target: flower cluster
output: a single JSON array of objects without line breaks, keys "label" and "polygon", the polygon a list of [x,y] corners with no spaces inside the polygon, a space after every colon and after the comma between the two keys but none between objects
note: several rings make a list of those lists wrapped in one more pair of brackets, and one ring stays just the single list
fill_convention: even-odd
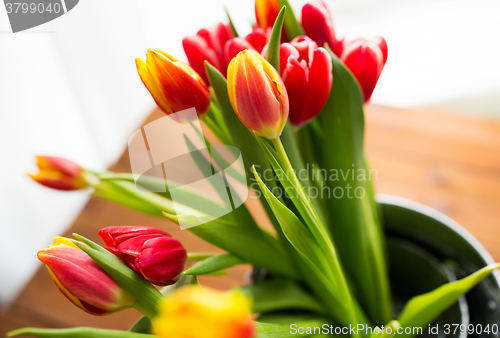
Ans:
[{"label": "flower cluster", "polygon": [[[387,46],[384,39],[380,37],[367,40],[360,38],[349,41],[345,39],[339,40],[335,34],[332,17],[325,3],[321,0],[314,0],[304,5],[301,12],[303,29],[306,35],[296,37],[289,42],[285,33],[281,37],[282,43],[280,47],[280,70],[281,76],[265,65],[266,61],[256,61],[259,53],[265,58],[271,30],[281,8],[276,0],[257,0],[254,5],[257,24],[250,33],[243,37],[236,37],[230,25],[221,23],[211,27],[199,30],[196,35],[184,38],[183,47],[191,68],[166,53],[153,50],[148,51],[146,65],[138,58],[137,65],[141,78],[160,108],[168,114],[195,106],[199,117],[206,113],[210,105],[210,97],[206,86],[209,82],[205,67],[206,61],[228,78],[228,89],[230,98],[236,113],[244,125],[259,135],[274,138],[280,135],[289,113],[290,124],[298,128],[315,118],[326,104],[332,85],[332,68],[330,56],[323,46],[331,48],[332,52],[344,62],[359,82],[365,102],[369,100],[387,59]],[[255,80],[263,86],[258,89],[259,93],[255,93],[242,86],[242,77]],[[237,59],[238,54],[245,50],[252,51]]]},{"label": "flower cluster", "polygon": [[[221,205],[212,197],[188,188],[181,193],[189,200],[201,200],[209,208],[197,208],[174,203],[172,190],[165,191],[165,181],[152,177],[147,177],[147,184],[161,189],[146,191],[135,189],[133,175],[122,173],[93,173],[68,160],[55,157],[37,157],[39,173],[30,176],[38,183],[57,190],[77,190],[88,187],[95,197],[107,199],[148,214],[166,218],[178,224],[195,220],[197,225],[186,230],[219,248],[225,253],[189,253],[179,241],[163,230],[141,226],[118,226],[101,229],[98,233],[105,247],[76,234],[77,240],[57,237],[53,244],[37,253],[60,291],[75,305],[90,314],[103,315],[133,307],[145,315],[128,332],[81,328],[57,330],[25,329],[12,332],[10,336],[30,334],[47,337],[253,338],[290,337],[290,324],[300,327],[320,319],[328,326],[351,327],[375,325],[393,328],[428,325],[462,296],[500,265],[491,265],[462,280],[443,285],[437,290],[409,299],[396,319],[392,300],[383,227],[371,182],[355,180],[354,171],[367,168],[363,146],[363,103],[369,100],[387,60],[387,44],[383,38],[338,39],[330,12],[322,0],[311,0],[302,7],[300,20],[276,0],[255,0],[256,24],[248,35],[240,37],[232,25],[220,23],[182,40],[188,64],[160,50],[147,50],[146,61],[135,60],[139,76],[160,109],[168,115],[193,107],[202,121],[219,141],[238,148],[247,167],[246,174],[254,177],[261,193],[259,197],[275,229],[275,236],[264,230],[242,202],[221,217]],[[250,284],[229,292],[202,289],[195,277],[199,275],[221,275],[226,269],[239,264],[252,264],[255,268]],[[354,173],[345,177],[355,191],[367,191],[357,198],[330,198],[309,195],[307,188],[323,184],[332,191],[339,188],[337,180],[321,180],[321,172],[347,167]],[[219,168],[227,168],[227,160],[212,147],[209,162]],[[225,169],[224,180],[246,181],[242,174]],[[298,177],[296,172],[315,165],[318,170],[309,178]],[[198,168],[209,159],[192,151],[193,162]],[[284,187],[288,198],[274,192],[277,187]],[[185,271],[187,260],[199,260]],[[264,176],[265,170],[273,170],[271,180]]]}]

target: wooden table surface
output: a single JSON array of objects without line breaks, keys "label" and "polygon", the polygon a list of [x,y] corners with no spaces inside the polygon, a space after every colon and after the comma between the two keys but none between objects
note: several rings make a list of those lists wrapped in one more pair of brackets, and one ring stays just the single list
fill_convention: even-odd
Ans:
[{"label": "wooden table surface", "polygon": [[[425,204],[442,212],[456,220],[480,240],[496,261],[500,261],[500,122],[427,110],[398,109],[371,105],[366,107],[366,146],[371,167],[378,170],[377,192],[404,197]],[[139,315],[133,308],[111,316],[99,317],[88,315],[75,307],[60,293],[51,280],[46,269],[41,264],[39,270],[13,303],[0,313],[0,338],[8,331],[26,326],[47,327],[94,326],[104,328],[127,329]],[[95,240],[97,230],[103,227],[118,225],[146,225],[161,228],[170,232],[184,244],[189,251],[212,251],[216,249],[186,231],[180,231],[176,225],[162,219],[140,214],[110,202],[92,198],[64,236],[76,232]],[[201,283],[217,288],[225,289],[242,283],[247,266],[234,267],[225,277],[202,277]],[[131,171],[126,153],[111,170],[118,171]],[[147,121],[161,117],[162,113],[154,112]]]}]

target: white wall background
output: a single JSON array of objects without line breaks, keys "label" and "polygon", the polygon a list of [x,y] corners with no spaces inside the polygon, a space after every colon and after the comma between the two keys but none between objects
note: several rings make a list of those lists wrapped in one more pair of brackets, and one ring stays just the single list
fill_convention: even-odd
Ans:
[{"label": "white wall background", "polygon": [[[52,237],[62,232],[72,221],[88,198],[84,192],[64,193],[46,189],[31,182],[24,173],[35,170],[33,158],[34,154],[48,154],[67,157],[91,169],[100,170],[115,161],[123,149],[129,136],[155,105],[137,76],[134,64],[135,57],[144,57],[148,47],[159,48],[182,57],[181,38],[225,18],[222,4],[226,3],[241,32],[248,31],[253,12],[253,0],[183,0],[81,0],[76,8],[54,21],[22,33],[11,34],[5,9],[0,8],[0,291],[0,305],[12,300],[39,265],[35,255],[38,249],[50,244]],[[500,19],[500,1],[493,0],[329,0],[338,34],[346,37],[384,35],[389,45],[389,59],[372,99],[373,103],[406,107],[440,107],[466,113],[500,117]],[[305,0],[290,1],[298,10]]]}]

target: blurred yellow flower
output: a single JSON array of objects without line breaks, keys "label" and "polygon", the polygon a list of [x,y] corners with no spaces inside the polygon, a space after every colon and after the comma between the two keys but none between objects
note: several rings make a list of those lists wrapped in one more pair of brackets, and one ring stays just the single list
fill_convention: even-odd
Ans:
[{"label": "blurred yellow flower", "polygon": [[239,291],[222,292],[193,285],[184,287],[176,291],[161,303],[159,309],[159,315],[153,320],[153,331],[156,336],[163,338],[255,338],[255,333],[249,299]]}]

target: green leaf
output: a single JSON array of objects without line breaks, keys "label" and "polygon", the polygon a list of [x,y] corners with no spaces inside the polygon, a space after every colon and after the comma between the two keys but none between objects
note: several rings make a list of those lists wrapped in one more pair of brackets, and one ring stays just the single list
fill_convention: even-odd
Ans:
[{"label": "green leaf", "polygon": [[385,329],[378,328],[380,327],[375,327],[372,334],[371,334],[370,338],[390,338],[395,335],[399,327],[400,327],[400,323],[397,321],[393,320],[383,327]]},{"label": "green leaf", "polygon": [[279,74],[280,72],[280,49],[281,35],[286,9],[286,7],[282,7],[274,23],[271,34],[269,39],[266,57],[267,61],[276,69]]},{"label": "green leaf", "polygon": [[85,327],[74,327],[76,328],[62,329],[51,329],[29,328],[25,328],[18,330],[9,332],[6,337],[11,337],[24,335],[28,335],[37,337],[58,338],[93,338],[97,337],[102,338],[145,338],[154,337],[153,335],[137,333],[127,331],[109,330]]},{"label": "green leaf", "polygon": [[287,38],[290,42],[292,40],[298,36],[305,35],[303,28],[298,21],[296,17],[292,7],[287,0],[278,0],[278,2],[281,7],[286,6],[287,10],[288,8],[285,18],[285,30]]},{"label": "green leaf", "polygon": [[[307,327],[312,332],[314,327],[320,327],[324,322],[320,320],[316,319],[310,319],[310,320],[294,323],[292,323],[296,326],[287,325],[256,322],[255,325],[257,329],[257,338],[278,338],[309,337],[313,337],[310,332],[308,334]],[[303,328],[304,330],[299,332],[305,332],[303,333],[299,333],[298,328]]]},{"label": "green leaf", "polygon": [[[198,284],[196,276],[188,276],[183,274],[180,278],[175,284],[163,287],[160,291],[164,296],[167,296],[177,289],[187,285],[194,285]],[[151,320],[147,317],[143,315],[129,330],[130,332],[145,333],[151,333]]]},{"label": "green leaf", "polygon": [[122,205],[131,209],[139,211],[150,215],[157,216],[157,217],[161,215],[161,210],[157,209],[154,205],[150,204],[138,199],[131,195],[124,192],[120,189],[116,189],[116,185],[111,183],[107,181],[101,181],[94,187],[95,189],[91,196],[103,199],[109,200]]},{"label": "green leaf", "polygon": [[148,334],[151,333],[151,327],[152,323],[150,318],[143,316],[133,324],[133,326],[127,331],[131,332],[140,333],[144,333]]},{"label": "green leaf", "polygon": [[216,253],[212,253],[196,252],[188,252],[187,262],[188,261],[197,261],[204,260],[213,256],[217,255]]},{"label": "green leaf", "polygon": [[265,185],[258,175],[256,171],[254,171],[255,178],[259,184],[261,191],[263,191],[264,195],[279,223],[282,228],[284,234],[292,245],[309,263],[319,269],[323,269],[331,279],[333,285],[335,283],[334,276],[328,264],[325,260],[322,252],[315,239],[307,227],[298,219],[296,215],[278,200]]},{"label": "green leaf", "polygon": [[220,255],[216,255],[199,262],[184,272],[187,275],[200,275],[209,274],[221,270],[240,264],[244,264],[245,262],[238,258],[230,254],[222,254]]},{"label": "green leaf", "polygon": [[140,302],[149,312],[144,315],[153,316],[157,314],[157,304],[163,297],[161,293],[157,290],[147,281],[141,276],[128,267],[126,264],[113,254],[102,248],[98,250],[91,248],[99,245],[81,236],[77,235],[80,240],[90,244],[85,245],[77,241],[73,241],[77,246],[85,252],[102,268],[122,287],[136,298],[136,301]]},{"label": "green leaf", "polygon": [[[250,179],[254,175],[251,171],[251,166],[255,165],[259,173],[264,178],[265,184],[272,188],[276,186],[274,178],[264,174],[272,170],[268,162],[264,153],[260,148],[254,136],[241,122],[234,111],[229,100],[227,89],[227,82],[224,76],[214,67],[205,61],[205,66],[207,74],[220,106],[221,112],[235,145],[241,152],[250,188],[255,188]],[[266,212],[270,217],[272,224],[281,237],[281,229],[272,214],[266,203],[263,203]],[[261,193],[261,201],[264,198]]]},{"label": "green leaf", "polygon": [[[336,257],[335,249],[332,247],[328,247],[321,249],[314,238],[307,229],[293,213],[280,202],[276,198],[263,183],[254,171],[254,174],[266,198],[282,227],[286,237],[308,265],[308,269],[314,274],[313,284],[311,286],[316,288],[317,294],[328,298],[329,305],[334,309],[331,315],[346,325],[350,324],[355,325],[359,323],[365,323],[366,319],[361,309],[351,294],[339,263]],[[327,259],[324,254],[329,255],[330,259]],[[318,279],[320,284],[315,284]],[[325,290],[329,295],[325,294]]]},{"label": "green leaf", "polygon": [[[284,249],[282,245],[272,236],[258,227],[248,226],[241,223],[233,223],[233,219],[228,214],[218,219],[212,220],[202,220],[203,224],[188,228],[187,230],[202,239],[230,253],[244,261],[269,270],[281,275],[295,279],[299,278],[292,263],[289,255]],[[188,224],[192,220],[198,224],[197,216],[183,215],[175,216],[164,212],[164,216],[177,223]]]},{"label": "green leaf", "polygon": [[253,301],[253,313],[262,313],[274,311],[292,309],[305,310],[327,315],[325,308],[309,293],[305,291],[296,283],[287,279],[275,279],[260,283],[248,285],[241,288],[244,293],[248,294]]},{"label": "green leaf", "polygon": [[[463,279],[446,284],[428,293],[411,298],[403,309],[398,320],[402,327],[421,327],[426,326],[457,301],[460,297],[466,293],[496,269],[500,268],[500,264],[496,264],[485,267],[471,275]],[[414,337],[410,334],[402,334],[397,336]]]},{"label": "green leaf", "polygon": [[[390,321],[392,316],[392,306],[385,253],[385,243],[377,211],[372,202],[373,189],[369,186],[372,182],[368,181],[369,173],[365,172],[364,145],[364,123],[363,100],[358,83],[349,71],[335,55],[329,50],[332,60],[333,83],[329,99],[317,119],[319,126],[323,129],[321,133],[312,138],[319,153],[318,163],[327,173],[326,187],[324,200],[331,220],[330,228],[343,265],[360,293],[359,300],[368,313],[375,325],[383,325]],[[365,180],[360,177],[360,173],[364,173]]]},{"label": "green leaf", "polygon": [[228,18],[231,29],[234,36],[234,37],[238,37],[239,36],[237,31],[234,25],[230,15],[226,7],[224,7],[225,12],[227,17]]},{"label": "green leaf", "polygon": [[307,334],[301,335],[300,334],[296,335],[292,335],[290,332],[290,327],[285,325],[273,324],[255,322],[255,326],[257,330],[257,338],[273,338],[296,337],[307,337]]},{"label": "green leaf", "polygon": [[[93,196],[113,201],[129,208],[160,217],[162,216],[162,211],[166,211],[170,213],[174,212],[172,203],[169,192],[163,193],[159,193],[140,190],[135,184],[132,174],[118,173],[105,173],[97,175],[101,180],[95,187],[95,191]],[[178,186],[175,182],[169,181],[168,184],[171,188],[175,186],[177,199],[176,208],[177,212],[189,213],[189,212],[197,214],[200,212],[211,214],[219,215],[226,207],[205,195],[186,186]],[[165,188],[165,180],[153,177],[141,176],[140,186],[146,189],[157,190],[161,188]],[[204,206],[203,210],[195,210],[180,204],[179,201],[189,201],[190,205]],[[254,222],[250,217],[245,217],[245,221],[250,222]],[[249,213],[246,209],[240,212]]]},{"label": "green leaf", "polygon": [[[100,181],[95,187],[96,190],[94,194],[98,197],[114,200],[119,203],[122,203],[122,198],[131,200],[140,205],[145,205],[151,210],[155,210],[151,212],[156,215],[161,214],[162,210],[173,212],[175,210],[172,201],[159,195],[153,193],[140,190],[132,182],[117,180]],[[109,192],[111,195],[107,197],[105,191]],[[134,205],[126,205],[134,209]]]},{"label": "green leaf", "polygon": [[[185,134],[184,136],[184,140],[186,144],[189,154],[201,173],[203,177],[209,177],[213,174],[213,170],[214,170],[210,161],[193,143]],[[209,181],[212,187],[223,201],[227,199],[228,193],[227,188],[225,185],[222,190],[219,186],[218,182]],[[211,212],[208,210],[199,210],[206,213]],[[207,151],[206,156],[211,156]]]}]

